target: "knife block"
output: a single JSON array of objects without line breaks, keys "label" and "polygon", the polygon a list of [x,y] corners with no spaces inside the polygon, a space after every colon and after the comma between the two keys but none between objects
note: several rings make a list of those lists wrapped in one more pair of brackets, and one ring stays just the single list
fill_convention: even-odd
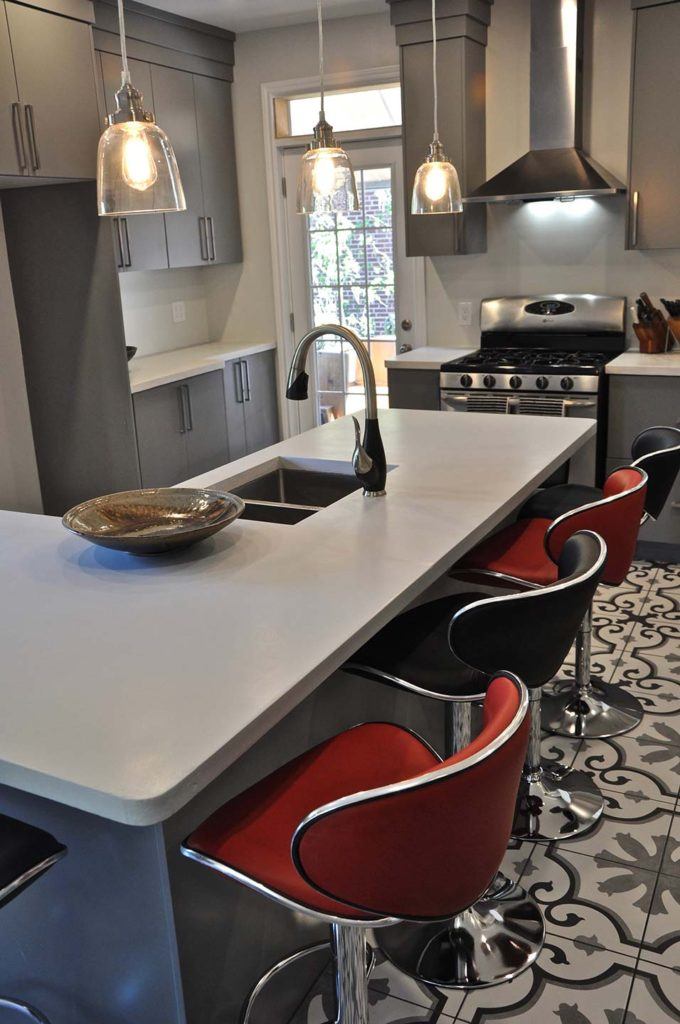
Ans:
[{"label": "knife block", "polygon": [[[667,351],[669,328],[665,321],[663,323],[657,322],[650,324],[644,324],[634,323],[633,327],[640,344],[640,352],[647,354],[659,354]],[[680,328],[677,333],[680,337]]]}]

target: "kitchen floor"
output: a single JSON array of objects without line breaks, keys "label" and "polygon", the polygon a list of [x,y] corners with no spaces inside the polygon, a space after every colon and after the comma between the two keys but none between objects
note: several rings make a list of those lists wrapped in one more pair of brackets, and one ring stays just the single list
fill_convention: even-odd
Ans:
[{"label": "kitchen floor", "polygon": [[[644,704],[646,713],[641,725],[627,735],[609,740],[572,741],[550,736],[543,740],[544,756],[568,762],[593,774],[606,798],[605,813],[596,826],[581,838],[559,844],[515,843],[506,856],[504,873],[520,879],[545,911],[547,940],[536,966],[509,984],[467,995],[428,987],[397,973],[388,962],[378,962],[370,978],[371,1024],[420,1024],[426,1022],[554,1024],[661,1024],[680,1020],[680,629],[680,566],[637,562],[622,587],[600,587],[594,613],[593,672],[630,689]],[[295,1024],[317,1024],[335,1018],[330,976],[327,971],[293,1019]],[[573,651],[564,670],[573,675]]]}]

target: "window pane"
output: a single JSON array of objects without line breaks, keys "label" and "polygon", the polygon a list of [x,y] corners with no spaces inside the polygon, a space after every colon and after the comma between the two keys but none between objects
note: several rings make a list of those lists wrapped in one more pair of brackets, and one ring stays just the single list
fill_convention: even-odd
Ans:
[{"label": "window pane", "polygon": [[344,348],[346,391],[349,392],[364,391],[364,377],[358,357],[354,349],[343,342]]},{"label": "window pane", "polygon": [[391,168],[380,168],[363,171],[363,203],[366,225],[392,227],[392,193]]},{"label": "window pane", "polygon": [[312,213],[308,215],[308,227],[309,231],[328,230],[334,230],[336,226],[336,218],[334,213]]},{"label": "window pane", "polygon": [[[327,92],[325,97],[326,117],[336,132],[352,130],[363,130],[378,127],[401,125],[401,90],[398,84],[384,86],[346,91]],[[318,120],[319,110],[319,95],[293,98],[289,99],[290,132],[291,136],[302,135],[310,135]]]},{"label": "window pane", "polygon": [[310,249],[312,284],[315,286],[336,284],[338,280],[338,273],[336,243],[336,232],[315,232],[310,237]]},{"label": "window pane", "polygon": [[366,338],[368,334],[367,297],[365,287],[346,287],[341,289],[342,315],[342,324],[350,328],[362,338]]},{"label": "window pane", "polygon": [[345,398],[344,394],[327,393],[319,392],[320,422],[325,423],[345,416]]},{"label": "window pane", "polygon": [[370,344],[370,352],[371,360],[374,370],[377,388],[379,392],[387,393],[387,370],[385,366],[385,360],[389,358],[393,358],[396,352],[396,342],[392,341],[374,341],[372,340]]},{"label": "window pane", "polygon": [[317,326],[330,323],[338,323],[340,314],[339,307],[339,294],[337,289],[331,288],[313,288],[313,303],[314,325]]},{"label": "window pane", "polygon": [[319,391],[344,393],[345,385],[343,370],[342,344],[339,340],[323,339],[317,343],[317,379]]},{"label": "window pane", "polygon": [[339,283],[347,285],[362,285],[366,282],[364,252],[364,231],[338,231],[339,271]]},{"label": "window pane", "polygon": [[377,229],[365,233],[366,245],[367,282],[376,286],[377,284],[392,285],[394,281],[393,242],[392,231],[388,229]]},{"label": "window pane", "polygon": [[393,286],[371,287],[367,290],[370,307],[370,326],[371,338],[396,338],[395,294]]}]

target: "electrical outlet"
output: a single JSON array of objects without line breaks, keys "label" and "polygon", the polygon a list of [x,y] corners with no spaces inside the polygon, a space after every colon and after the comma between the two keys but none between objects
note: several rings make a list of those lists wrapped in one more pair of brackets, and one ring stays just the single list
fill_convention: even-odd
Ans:
[{"label": "electrical outlet", "polygon": [[467,301],[458,303],[458,323],[462,326],[472,326],[472,303]]},{"label": "electrical outlet", "polygon": [[172,319],[175,324],[186,322],[186,309],[184,301],[176,301],[172,303]]}]

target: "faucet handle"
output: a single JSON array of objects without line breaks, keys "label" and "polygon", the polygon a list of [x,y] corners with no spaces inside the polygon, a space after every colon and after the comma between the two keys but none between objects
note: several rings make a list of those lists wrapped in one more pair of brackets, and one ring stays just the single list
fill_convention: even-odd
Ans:
[{"label": "faucet handle", "polygon": [[358,419],[352,414],[352,419],[354,424],[355,438],[355,448],[352,459],[353,466],[357,475],[364,475],[370,472],[373,467],[373,460],[366,451],[361,442],[361,431]]}]

